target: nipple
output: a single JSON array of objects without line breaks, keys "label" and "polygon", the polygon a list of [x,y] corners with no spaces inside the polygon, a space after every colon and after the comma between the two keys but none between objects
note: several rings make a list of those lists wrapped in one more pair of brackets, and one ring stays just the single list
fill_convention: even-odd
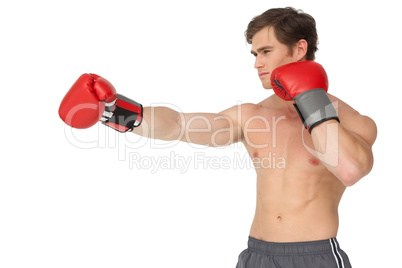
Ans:
[{"label": "nipple", "polygon": [[309,162],[311,165],[318,166],[320,162],[319,161],[317,158],[309,158]]}]

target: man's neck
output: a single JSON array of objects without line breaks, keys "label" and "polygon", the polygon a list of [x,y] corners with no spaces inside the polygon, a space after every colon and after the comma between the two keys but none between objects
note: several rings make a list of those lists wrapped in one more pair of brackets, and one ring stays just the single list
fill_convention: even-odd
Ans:
[{"label": "man's neck", "polygon": [[282,99],[276,95],[275,94],[270,97],[271,99],[271,103],[273,106],[274,107],[278,109],[282,109],[286,112],[290,112],[291,113],[296,112],[296,111],[293,105],[294,102],[292,101],[286,101]]}]

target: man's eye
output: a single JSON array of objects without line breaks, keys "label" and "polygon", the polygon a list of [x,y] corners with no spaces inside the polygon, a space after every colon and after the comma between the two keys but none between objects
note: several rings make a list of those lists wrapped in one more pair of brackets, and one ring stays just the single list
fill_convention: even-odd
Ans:
[{"label": "man's eye", "polygon": [[270,50],[264,50],[264,54],[266,54],[270,52]]}]

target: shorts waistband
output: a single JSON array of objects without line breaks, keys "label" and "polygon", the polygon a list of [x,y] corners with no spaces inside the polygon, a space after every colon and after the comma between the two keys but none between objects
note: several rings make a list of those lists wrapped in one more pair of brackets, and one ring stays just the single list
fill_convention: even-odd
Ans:
[{"label": "shorts waistband", "polygon": [[287,255],[310,254],[319,254],[333,252],[333,249],[339,249],[339,245],[337,239],[333,238],[324,240],[311,241],[301,242],[269,242],[261,240],[251,237],[249,237],[248,244],[249,249],[267,254],[274,255]]}]

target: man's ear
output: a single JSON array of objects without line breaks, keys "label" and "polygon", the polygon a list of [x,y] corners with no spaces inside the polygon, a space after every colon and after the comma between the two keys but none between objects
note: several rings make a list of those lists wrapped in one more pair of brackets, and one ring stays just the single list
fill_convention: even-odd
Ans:
[{"label": "man's ear", "polygon": [[306,56],[308,45],[307,41],[303,39],[300,39],[296,44],[295,50],[296,50],[297,59],[298,61],[306,59],[304,57]]}]

